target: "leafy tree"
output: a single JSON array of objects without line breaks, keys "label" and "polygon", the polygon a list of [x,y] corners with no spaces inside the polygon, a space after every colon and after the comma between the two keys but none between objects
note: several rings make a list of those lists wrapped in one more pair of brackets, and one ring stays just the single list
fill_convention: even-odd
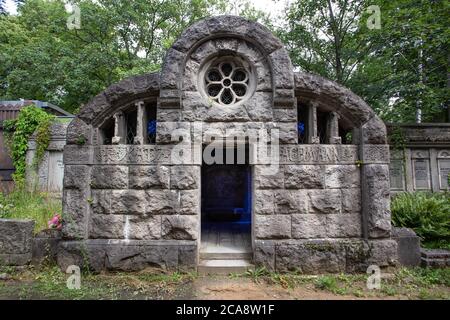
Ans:
[{"label": "leafy tree", "polygon": [[[211,15],[228,12],[231,7],[223,0],[111,0],[76,0],[71,3],[79,6],[81,15],[81,28],[68,29],[66,23],[70,14],[65,9],[63,0],[29,0],[18,7],[18,16],[0,16],[0,98],[15,99],[21,98],[45,100],[52,102],[68,110],[73,111],[107,86],[128,76],[158,70],[166,51],[184,29],[195,21]],[[259,19],[264,16],[245,4],[241,10],[243,15],[247,15],[254,19]]]},{"label": "leafy tree", "polygon": [[[448,103],[447,71],[448,53],[448,5],[447,1],[383,0],[366,1],[336,0],[302,1],[297,0],[288,8],[286,23],[279,33],[290,51],[293,63],[303,70],[319,74],[335,80],[348,87],[361,96],[386,120],[404,122],[414,121],[416,108],[421,107],[424,121],[444,120],[443,113]],[[367,21],[373,13],[367,11],[370,5],[378,5],[381,13],[381,29],[368,28]]]}]

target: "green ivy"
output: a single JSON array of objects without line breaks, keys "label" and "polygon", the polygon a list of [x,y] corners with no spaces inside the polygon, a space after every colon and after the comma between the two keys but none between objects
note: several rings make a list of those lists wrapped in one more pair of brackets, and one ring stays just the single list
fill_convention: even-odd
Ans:
[{"label": "green ivy", "polygon": [[36,131],[37,135],[36,140],[37,145],[35,158],[33,160],[33,166],[37,166],[41,161],[50,141],[50,127],[55,116],[46,113],[45,111],[32,105],[22,108],[17,119],[6,120],[3,122],[6,141],[11,153],[11,156],[16,170],[12,177],[18,185],[23,185],[25,180],[26,166],[26,154],[28,147],[28,141],[32,134]]}]

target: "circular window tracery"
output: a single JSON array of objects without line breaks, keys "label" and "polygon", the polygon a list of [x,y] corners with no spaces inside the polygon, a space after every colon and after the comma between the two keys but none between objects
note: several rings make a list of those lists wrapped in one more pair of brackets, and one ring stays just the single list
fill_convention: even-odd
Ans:
[{"label": "circular window tracery", "polygon": [[213,101],[222,105],[231,105],[240,102],[250,94],[250,71],[239,61],[226,58],[222,58],[214,63],[209,64],[204,75],[204,90],[207,96]]}]

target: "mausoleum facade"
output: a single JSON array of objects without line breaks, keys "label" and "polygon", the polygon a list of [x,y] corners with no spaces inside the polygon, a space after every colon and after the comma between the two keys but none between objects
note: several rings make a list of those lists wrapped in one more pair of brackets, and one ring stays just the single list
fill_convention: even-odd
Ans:
[{"label": "mausoleum facade", "polygon": [[288,54],[282,43],[266,27],[239,17],[219,16],[200,21],[185,30],[167,53],[160,72],[131,77],[109,87],[84,106],[67,129],[67,143],[64,149],[63,237],[58,256],[60,266],[88,264],[92,269],[136,270],[151,267],[194,269],[203,266],[215,266],[217,261],[233,259],[279,271],[298,270],[306,273],[363,271],[372,264],[384,267],[397,264],[397,243],[391,239],[389,156],[385,125],[362,99],[334,82],[315,75],[294,71]]}]

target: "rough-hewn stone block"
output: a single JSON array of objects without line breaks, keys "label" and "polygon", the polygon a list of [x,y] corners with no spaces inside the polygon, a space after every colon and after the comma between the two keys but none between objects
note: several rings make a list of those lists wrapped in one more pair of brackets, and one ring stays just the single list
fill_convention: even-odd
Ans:
[{"label": "rough-hewn stone block", "polygon": [[133,189],[150,189],[154,188],[161,189],[169,189],[170,171],[169,167],[165,166],[129,166],[129,187]]},{"label": "rough-hewn stone block", "polygon": [[292,237],[297,239],[320,238],[326,238],[327,236],[326,221],[327,223],[326,216],[321,214],[304,214],[300,215],[292,215]]},{"label": "rough-hewn stone block", "polygon": [[328,238],[350,238],[361,237],[361,223],[362,219],[360,214],[336,214],[334,215],[327,215],[326,227]]},{"label": "rough-hewn stone block", "polygon": [[90,167],[85,165],[66,165],[64,168],[64,178],[63,183],[65,189],[77,189],[81,190],[86,188],[89,184],[90,180]]},{"label": "rough-hewn stone block", "polygon": [[345,213],[356,213],[361,211],[361,190],[358,188],[344,188],[346,189],[341,189],[342,195],[342,212]]},{"label": "rough-hewn stone block", "polygon": [[389,165],[374,164],[372,165],[364,165],[363,172],[365,176],[365,185],[363,189],[364,194],[363,197],[363,212],[366,216],[368,227],[368,236],[371,238],[382,238],[390,236],[391,225],[390,202]]},{"label": "rough-hewn stone block", "polygon": [[126,189],[128,186],[128,167],[124,166],[92,166],[91,183],[91,187],[97,189]]},{"label": "rough-hewn stone block", "polygon": [[143,214],[146,212],[147,200],[146,194],[144,190],[113,190],[111,194],[111,213],[116,214],[122,214],[126,215],[133,214]]},{"label": "rough-hewn stone block", "polygon": [[87,227],[88,211],[89,205],[88,198],[85,191],[76,190],[72,189],[67,189],[69,190],[64,190],[63,199],[63,227],[62,231],[64,239],[82,239],[86,237],[87,233]]},{"label": "rough-hewn stone block", "polygon": [[291,214],[308,213],[308,199],[306,191],[302,190],[274,190],[274,213],[279,214]]},{"label": "rough-hewn stone block", "polygon": [[309,204],[309,211],[312,213],[318,213],[331,214],[340,213],[342,205],[341,204],[341,194],[340,190],[308,190]]},{"label": "rough-hewn stone block", "polygon": [[335,166],[326,166],[325,171],[325,177],[326,175],[325,184],[326,188],[354,188],[360,186],[360,169],[355,165],[337,165]]},{"label": "rough-hewn stone block", "polygon": [[278,170],[275,174],[271,174],[265,175],[264,173],[270,172],[268,167],[263,165],[255,165],[254,177],[255,185],[255,189],[284,189],[284,167],[280,166]]},{"label": "rough-hewn stone block", "polygon": [[28,220],[0,219],[0,265],[24,265],[31,261],[33,233],[35,221]]},{"label": "rough-hewn stone block", "polygon": [[197,216],[177,215],[172,216],[164,216],[162,219],[162,239],[187,240],[196,240],[198,236],[199,230],[199,219]]},{"label": "rough-hewn stone block", "polygon": [[322,166],[302,165],[295,166],[293,165],[286,165],[284,173],[285,177],[285,187],[289,189],[319,189],[324,187],[324,174]]},{"label": "rough-hewn stone block", "polygon": [[258,239],[285,239],[291,237],[291,215],[255,215],[254,220],[254,227],[255,237]]},{"label": "rough-hewn stone block", "polygon": [[147,190],[146,193],[147,204],[146,213],[149,214],[174,214],[179,207],[179,202],[181,199],[179,201],[179,192],[172,190]]},{"label": "rough-hewn stone block", "polygon": [[172,166],[170,169],[170,181],[171,189],[196,189],[199,187],[200,179],[200,166]]}]

